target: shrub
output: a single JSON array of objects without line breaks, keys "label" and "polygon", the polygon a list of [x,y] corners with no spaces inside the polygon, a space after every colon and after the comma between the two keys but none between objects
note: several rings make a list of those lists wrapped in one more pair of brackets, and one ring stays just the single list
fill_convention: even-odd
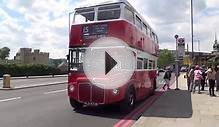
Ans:
[{"label": "shrub", "polygon": [[60,70],[56,68],[44,65],[39,65],[35,64],[31,65],[24,65],[8,64],[0,64],[0,77],[1,77],[5,74],[10,74],[10,75],[15,77],[20,76],[33,76],[48,75],[55,74],[53,75],[62,74]]}]

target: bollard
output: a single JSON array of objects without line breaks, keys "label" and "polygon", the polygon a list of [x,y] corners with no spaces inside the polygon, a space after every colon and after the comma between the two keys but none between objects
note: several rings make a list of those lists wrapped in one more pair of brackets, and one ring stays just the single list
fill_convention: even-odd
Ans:
[{"label": "bollard", "polygon": [[11,88],[10,85],[10,81],[11,75],[7,74],[3,75],[3,88]]}]

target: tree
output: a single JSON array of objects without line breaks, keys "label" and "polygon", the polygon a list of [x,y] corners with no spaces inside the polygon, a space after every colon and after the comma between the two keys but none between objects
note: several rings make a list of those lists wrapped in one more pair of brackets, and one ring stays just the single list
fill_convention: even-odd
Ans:
[{"label": "tree", "polygon": [[5,59],[8,57],[9,57],[10,49],[8,47],[4,47],[0,49],[0,59],[4,60]]},{"label": "tree", "polygon": [[170,53],[172,52],[167,49],[163,49],[165,50],[161,50],[160,53],[158,60],[158,67],[161,67],[162,68],[169,65],[173,64],[175,59],[172,53]]}]

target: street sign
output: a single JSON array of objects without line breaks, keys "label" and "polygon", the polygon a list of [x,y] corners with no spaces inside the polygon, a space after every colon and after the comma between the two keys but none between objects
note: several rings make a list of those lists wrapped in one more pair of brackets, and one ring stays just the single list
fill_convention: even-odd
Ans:
[{"label": "street sign", "polygon": [[179,38],[178,41],[178,49],[179,59],[180,57],[182,61],[183,59],[183,58],[185,55],[185,39],[183,38]]}]

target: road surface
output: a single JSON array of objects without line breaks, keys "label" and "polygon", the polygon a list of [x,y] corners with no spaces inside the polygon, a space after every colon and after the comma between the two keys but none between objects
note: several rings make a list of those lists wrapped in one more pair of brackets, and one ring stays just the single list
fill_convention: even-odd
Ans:
[{"label": "road surface", "polygon": [[[107,106],[103,107],[91,108],[84,109],[79,112],[74,111],[70,105],[68,99],[66,92],[66,84],[61,84],[63,85],[49,86],[39,87],[26,89],[22,89],[9,91],[0,91],[0,125],[3,127],[111,127],[115,124],[126,115],[120,112],[117,106]],[[41,82],[46,79],[37,79]]]}]

